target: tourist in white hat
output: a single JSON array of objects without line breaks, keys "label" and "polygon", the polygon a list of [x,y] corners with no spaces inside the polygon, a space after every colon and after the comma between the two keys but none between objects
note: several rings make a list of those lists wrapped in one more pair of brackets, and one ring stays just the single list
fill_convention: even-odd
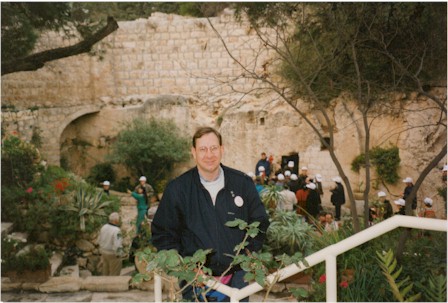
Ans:
[{"label": "tourist in white hat", "polygon": [[277,175],[277,179],[276,186],[281,187],[279,188],[283,188],[283,187],[285,183],[285,176],[281,173]]},{"label": "tourist in white hat", "polygon": [[433,201],[431,198],[427,197],[424,200],[424,210],[418,215],[421,217],[432,218],[436,218],[436,216],[435,212],[432,207],[433,205]]},{"label": "tourist in white hat", "polygon": [[285,179],[285,184],[288,184],[290,180],[291,175],[291,171],[290,170],[286,170],[284,173]]},{"label": "tourist in white hat", "polygon": [[143,190],[148,207],[149,207],[149,203],[151,200],[151,198],[154,194],[155,193],[153,188],[148,182],[147,184],[147,179],[145,176],[141,176],[139,179],[139,184],[135,187],[134,192],[138,192],[138,188],[141,187]]},{"label": "tourist in white hat", "polygon": [[291,174],[290,180],[288,184],[290,190],[296,194],[297,190],[299,190],[300,189],[298,177],[295,173]]},{"label": "tourist in white hat", "polygon": [[[269,178],[270,174],[270,166],[271,164],[267,158],[267,156],[265,152],[262,152],[261,155],[261,159],[259,160],[258,161],[255,168],[255,172],[256,176],[258,176],[262,173],[260,172],[264,172],[264,178]],[[263,167],[263,170],[261,170],[261,167]]]},{"label": "tourist in white hat", "polygon": [[383,203],[383,205],[379,207],[381,207],[381,213],[380,215],[384,220],[390,218],[393,214],[393,210],[392,205],[391,205],[389,200],[386,199],[387,195],[384,191],[380,191],[377,195],[378,195],[379,201]]},{"label": "tourist in white hat", "polygon": [[258,174],[257,177],[260,177],[261,181],[261,184],[264,185],[266,181],[267,177],[266,178],[265,167],[263,166],[259,166],[257,172],[258,170]]},{"label": "tourist in white hat", "polygon": [[[406,186],[403,193],[403,201],[404,199],[405,201],[412,191],[414,186],[413,181],[414,180],[410,177],[406,177],[403,181],[403,183],[406,183]],[[415,210],[417,207],[417,194],[416,194],[412,202],[412,210]]]},{"label": "tourist in white hat", "polygon": [[290,168],[292,170],[294,166],[294,161],[288,161],[288,165],[287,163],[288,168]]},{"label": "tourist in white hat", "polygon": [[405,215],[405,203],[406,203],[404,199],[400,198],[400,199],[394,201],[394,203],[397,207],[397,212],[396,210],[395,214]]},{"label": "tourist in white hat", "polygon": [[321,201],[319,193],[316,191],[317,185],[311,182],[305,185],[309,189],[308,191],[308,195],[306,201],[307,220],[307,222],[311,224],[314,222],[313,219],[316,219],[321,207]]},{"label": "tourist in white hat", "polygon": [[335,207],[335,219],[336,221],[340,221],[341,217],[341,205],[345,203],[345,197],[344,188],[342,184],[342,179],[338,176],[335,177],[331,179],[335,182],[335,187],[330,190],[332,193],[331,198],[331,202]]},{"label": "tourist in white hat", "polygon": [[103,192],[108,196],[111,194],[109,193],[110,187],[110,181],[106,181],[108,180],[102,182]]}]

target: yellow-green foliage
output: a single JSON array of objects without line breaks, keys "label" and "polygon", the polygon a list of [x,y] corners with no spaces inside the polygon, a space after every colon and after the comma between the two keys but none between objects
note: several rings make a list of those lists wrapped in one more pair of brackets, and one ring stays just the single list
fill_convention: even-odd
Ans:
[{"label": "yellow-green foliage", "polygon": [[409,294],[413,287],[413,283],[410,280],[409,276],[403,279],[398,279],[402,271],[401,265],[397,270],[397,261],[393,253],[390,249],[384,254],[377,252],[379,264],[391,288],[392,293],[397,300],[401,302],[412,302],[416,301],[420,298],[421,294],[419,293],[406,297]]}]

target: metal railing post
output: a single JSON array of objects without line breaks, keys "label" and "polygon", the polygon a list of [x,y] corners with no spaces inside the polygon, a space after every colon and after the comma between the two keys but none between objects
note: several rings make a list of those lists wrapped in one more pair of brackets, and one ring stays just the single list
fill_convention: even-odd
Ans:
[{"label": "metal railing post", "polygon": [[161,276],[156,273],[154,273],[154,298],[155,302],[162,302],[162,280]]},{"label": "metal railing post", "polygon": [[326,264],[326,302],[337,302],[337,260],[336,262],[337,256],[333,255],[328,255],[325,260]]}]

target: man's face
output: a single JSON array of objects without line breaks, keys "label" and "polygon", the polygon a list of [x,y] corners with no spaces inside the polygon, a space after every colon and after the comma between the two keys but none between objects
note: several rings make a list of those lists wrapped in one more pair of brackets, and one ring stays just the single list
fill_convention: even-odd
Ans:
[{"label": "man's face", "polygon": [[105,190],[109,190],[110,186],[111,185],[103,185],[103,189]]},{"label": "man's face", "polygon": [[267,157],[266,154],[261,154],[261,159],[266,160]]},{"label": "man's face", "polygon": [[199,172],[204,175],[216,173],[219,169],[220,164],[222,157],[224,151],[223,146],[220,146],[218,137],[213,133],[208,133],[197,139],[196,140],[196,147],[192,147],[191,151],[194,158],[198,167]]}]

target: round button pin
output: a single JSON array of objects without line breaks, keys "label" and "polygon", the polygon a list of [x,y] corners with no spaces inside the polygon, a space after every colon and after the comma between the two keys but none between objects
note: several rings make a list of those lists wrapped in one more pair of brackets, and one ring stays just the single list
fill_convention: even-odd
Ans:
[{"label": "round button pin", "polygon": [[243,206],[244,202],[242,198],[243,197],[237,196],[234,199],[234,203],[235,201],[236,206],[241,207]]}]

